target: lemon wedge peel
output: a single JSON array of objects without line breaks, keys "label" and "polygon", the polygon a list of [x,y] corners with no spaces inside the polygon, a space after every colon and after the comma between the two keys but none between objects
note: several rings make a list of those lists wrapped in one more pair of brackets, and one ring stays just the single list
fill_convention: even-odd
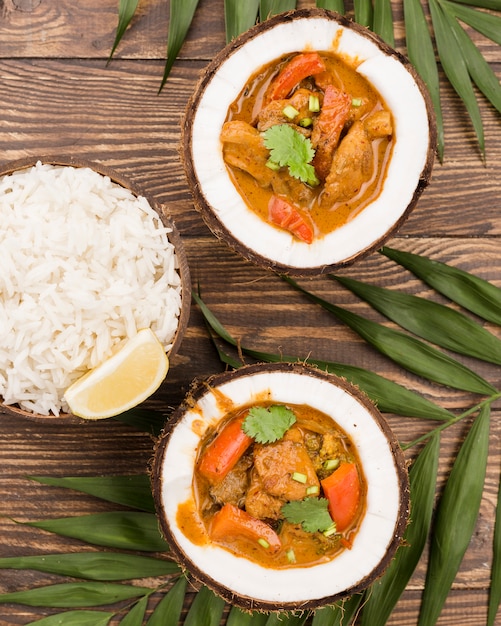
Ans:
[{"label": "lemon wedge peel", "polygon": [[141,330],[108,359],[76,380],[66,391],[64,396],[72,414],[85,419],[94,420],[112,417],[132,408],[145,400],[155,392],[164,380],[169,368],[168,358],[163,347],[152,330],[147,328]]}]

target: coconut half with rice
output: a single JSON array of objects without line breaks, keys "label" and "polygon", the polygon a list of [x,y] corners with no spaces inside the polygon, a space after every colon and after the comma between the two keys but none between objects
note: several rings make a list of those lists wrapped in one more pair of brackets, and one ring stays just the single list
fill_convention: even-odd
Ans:
[{"label": "coconut half with rice", "polygon": [[0,237],[2,251],[0,259],[0,383],[1,411],[23,417],[48,420],[71,419],[64,393],[74,382],[115,355],[123,345],[148,331],[161,344],[169,359],[177,352],[188,320],[190,301],[190,283],[188,265],[179,233],[160,205],[148,199],[126,179],[107,167],[82,159],[49,156],[22,159],[5,165],[0,172]]},{"label": "coconut half with rice", "polygon": [[432,104],[425,85],[408,60],[367,29],[334,12],[321,9],[301,9],[271,17],[233,40],[207,67],[187,107],[183,126],[182,157],[194,202],[211,231],[250,262],[291,275],[318,274],[346,266],[380,247],[402,225],[430,180],[436,144],[436,130]]},{"label": "coconut half with rice", "polygon": [[404,456],[386,420],[360,390],[339,377],[302,363],[252,364],[195,384],[183,403],[172,414],[158,440],[152,464],[151,479],[160,528],[175,558],[194,578],[231,603],[245,610],[275,611],[316,609],[364,589],[385,571],[402,540],[409,513],[409,484]]}]

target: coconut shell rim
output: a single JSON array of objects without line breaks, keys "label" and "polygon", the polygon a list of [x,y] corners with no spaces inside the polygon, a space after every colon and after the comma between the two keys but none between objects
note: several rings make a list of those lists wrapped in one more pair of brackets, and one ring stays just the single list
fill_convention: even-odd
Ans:
[{"label": "coconut shell rim", "polygon": [[[111,181],[128,190],[137,197],[144,197],[152,208],[158,215],[164,226],[172,230],[168,235],[169,242],[173,244],[179,266],[178,270],[181,282],[181,309],[171,349],[167,353],[169,360],[173,358],[178,351],[188,326],[191,306],[191,277],[184,243],[174,221],[167,213],[162,204],[150,197],[126,177],[108,166],[93,160],[69,155],[62,155],[58,156],[48,154],[23,157],[7,162],[0,167],[0,178],[34,166],[39,162],[54,166],[84,168],[89,168],[101,175],[109,177]],[[85,420],[70,413],[63,412],[56,416],[52,414],[46,415],[31,412],[23,409],[16,404],[7,405],[0,401],[0,415],[5,414],[40,423],[58,424],[79,423],[91,420]]]}]

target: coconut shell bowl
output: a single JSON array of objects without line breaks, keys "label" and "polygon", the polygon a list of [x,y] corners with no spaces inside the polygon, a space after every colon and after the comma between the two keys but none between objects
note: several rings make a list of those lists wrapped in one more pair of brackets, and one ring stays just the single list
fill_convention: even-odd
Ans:
[{"label": "coconut shell bowl", "polygon": [[336,376],[302,364],[279,363],[250,365],[195,384],[183,403],[174,411],[156,445],[151,474],[155,501],[161,530],[175,558],[194,578],[231,603],[245,610],[273,611],[314,609],[361,591],[383,573],[401,542],[409,514],[409,487],[405,461],[395,437],[382,415],[359,389]]},{"label": "coconut shell bowl", "polygon": [[174,224],[159,204],[150,199],[122,176],[101,164],[77,158],[44,156],[24,158],[4,165],[0,170],[0,213],[3,225],[1,287],[2,305],[0,365],[0,412],[28,419],[56,422],[80,419],[70,414],[64,400],[64,388],[111,354],[116,346],[143,327],[150,327],[164,346],[169,359],[178,351],[189,317],[191,282],[182,240]]},{"label": "coconut shell bowl", "polygon": [[271,17],[233,40],[207,67],[186,109],[181,148],[186,174],[194,202],[211,231],[244,258],[260,266],[291,275],[315,275],[345,267],[375,250],[396,233],[409,215],[430,179],[436,145],[436,130],[433,109],[427,89],[409,61],[367,29],[334,12],[320,9],[302,9]]}]

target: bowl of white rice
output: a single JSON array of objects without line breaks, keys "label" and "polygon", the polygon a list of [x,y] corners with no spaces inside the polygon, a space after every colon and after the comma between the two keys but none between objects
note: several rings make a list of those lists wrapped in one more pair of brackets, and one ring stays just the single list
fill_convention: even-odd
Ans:
[{"label": "bowl of white rice", "polygon": [[184,249],[179,233],[161,206],[148,199],[118,174],[99,164],[72,158],[31,157],[6,164],[0,172],[0,412],[36,419],[73,419],[64,400],[64,392],[73,382],[111,356],[118,346],[144,328],[152,328],[171,360],[179,348],[189,317],[191,283]]}]

